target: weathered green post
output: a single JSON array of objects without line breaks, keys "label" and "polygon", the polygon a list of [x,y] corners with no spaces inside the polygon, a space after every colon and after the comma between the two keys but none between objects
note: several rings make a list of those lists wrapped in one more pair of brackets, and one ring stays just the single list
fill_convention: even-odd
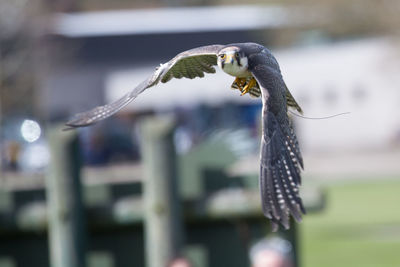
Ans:
[{"label": "weathered green post", "polygon": [[182,220],[180,204],[178,197],[176,161],[176,157],[173,140],[173,134],[175,123],[171,117],[160,117],[148,119],[142,122],[141,127],[143,161],[145,168],[144,190],[145,216],[144,220],[145,234],[146,263],[147,267],[163,267],[178,253],[182,243]]},{"label": "weathered green post", "polygon": [[48,132],[51,159],[49,169],[46,178],[46,193],[48,209],[49,227],[49,240],[50,258],[51,266],[56,267],[81,267],[85,266],[85,252],[84,212],[82,198],[82,189],[80,179],[80,168],[79,147],[77,135],[74,131],[63,132],[60,127],[53,127]]}]

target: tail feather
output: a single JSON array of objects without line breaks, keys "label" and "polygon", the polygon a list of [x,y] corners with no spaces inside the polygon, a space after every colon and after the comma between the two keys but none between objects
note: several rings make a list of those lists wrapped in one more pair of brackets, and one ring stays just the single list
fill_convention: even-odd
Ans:
[{"label": "tail feather", "polygon": [[264,115],[263,135],[261,149],[260,186],[262,201],[263,212],[266,217],[271,219],[271,225],[274,231],[278,229],[277,225],[282,225],[285,229],[289,229],[290,216],[300,223],[302,215],[305,211],[300,197],[298,188],[300,183],[300,172],[299,163],[291,150],[293,147],[287,144],[292,143],[287,141],[290,137],[282,132],[281,128],[273,113],[267,111]]},{"label": "tail feather", "polygon": [[298,141],[294,131],[292,123],[288,120],[285,123],[284,127],[282,127],[282,131],[286,138],[285,143],[285,144],[289,153],[291,159],[292,157],[292,161],[296,167],[297,168],[298,168],[300,173],[300,166],[303,170],[304,166],[303,159],[301,153]]}]

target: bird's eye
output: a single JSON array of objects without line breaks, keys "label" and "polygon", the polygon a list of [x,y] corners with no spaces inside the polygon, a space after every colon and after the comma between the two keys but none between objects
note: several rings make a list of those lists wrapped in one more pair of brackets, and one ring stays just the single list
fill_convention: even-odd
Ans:
[{"label": "bird's eye", "polygon": [[235,54],[236,59],[237,58],[239,57],[239,53],[237,51]]},{"label": "bird's eye", "polygon": [[219,55],[221,59],[225,59],[226,58],[226,54],[221,54]]}]

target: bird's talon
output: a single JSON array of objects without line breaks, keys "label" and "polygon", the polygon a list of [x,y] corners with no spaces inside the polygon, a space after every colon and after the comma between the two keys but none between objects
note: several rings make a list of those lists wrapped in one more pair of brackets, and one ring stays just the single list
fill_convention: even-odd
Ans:
[{"label": "bird's talon", "polygon": [[249,89],[253,86],[249,86],[251,85],[251,81],[247,84],[246,85],[241,91],[241,96],[245,95],[246,94],[251,90]]},{"label": "bird's talon", "polygon": [[246,78],[242,78],[236,77],[236,78],[233,84],[236,84],[238,88],[236,88],[242,92],[243,88],[243,86],[244,86],[246,82]]},{"label": "bird's talon", "polygon": [[244,86],[243,90],[240,91],[242,92],[241,95],[242,96],[246,94],[249,93],[250,89],[256,85],[256,80],[254,78],[250,78],[252,79]]}]

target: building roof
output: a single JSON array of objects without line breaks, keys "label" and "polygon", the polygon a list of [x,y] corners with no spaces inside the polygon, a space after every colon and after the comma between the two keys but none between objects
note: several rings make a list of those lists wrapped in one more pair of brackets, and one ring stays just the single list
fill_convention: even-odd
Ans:
[{"label": "building roof", "polygon": [[192,32],[207,32],[237,30],[250,30],[280,27],[291,23],[290,17],[287,9],[276,6],[237,5],[239,6],[194,7],[168,8],[151,9],[102,11],[78,13],[60,13],[54,16],[52,33],[74,38],[81,37],[109,36],[122,35],[157,34]]}]

